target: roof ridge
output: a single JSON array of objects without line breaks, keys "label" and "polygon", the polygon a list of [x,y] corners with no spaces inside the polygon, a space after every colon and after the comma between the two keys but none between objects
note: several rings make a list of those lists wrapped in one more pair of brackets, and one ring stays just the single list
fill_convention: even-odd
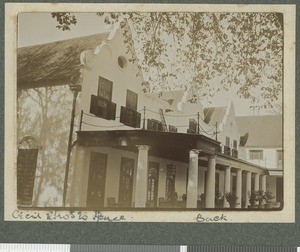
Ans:
[{"label": "roof ridge", "polygon": [[87,35],[76,37],[66,39],[51,41],[53,42],[48,42],[39,44],[26,46],[16,48],[19,50],[20,49],[31,48],[35,47],[48,45],[53,44],[60,42],[67,42],[73,40],[84,38],[97,36],[102,35],[109,35],[111,31],[107,31],[107,32],[98,33]]}]

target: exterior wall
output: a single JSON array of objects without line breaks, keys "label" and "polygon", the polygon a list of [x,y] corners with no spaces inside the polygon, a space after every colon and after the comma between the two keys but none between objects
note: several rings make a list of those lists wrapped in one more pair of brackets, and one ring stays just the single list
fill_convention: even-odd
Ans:
[{"label": "exterior wall", "polygon": [[[118,202],[119,192],[119,187],[121,160],[122,157],[130,158],[134,160],[134,174],[133,178],[132,201],[134,206],[134,193],[136,189],[137,165],[138,153],[105,147],[89,148],[83,148],[77,147],[75,163],[70,189],[70,206],[79,207],[86,207],[88,183],[90,160],[90,155],[91,151],[109,155],[107,157],[107,167],[106,174],[105,193],[104,206],[107,207],[107,198],[114,197],[116,202]],[[158,158],[153,156],[149,156],[148,161],[153,161],[159,163],[158,195],[157,199],[159,202],[159,198],[165,198],[166,186],[166,166],[171,163],[176,166],[175,191],[178,195],[178,200],[182,200],[183,194],[186,194],[187,168],[189,164]]]},{"label": "exterior wall", "polygon": [[[104,78],[113,82],[112,98],[111,101],[117,103],[116,112],[116,117],[120,117],[120,112],[121,106],[125,106],[126,102],[126,93],[128,89],[138,94],[138,102],[137,111],[143,108],[141,96],[142,95],[141,86],[143,80],[141,76],[137,76],[138,71],[137,63],[132,63],[128,61],[131,56],[126,55],[126,48],[123,42],[122,30],[117,29],[115,34],[111,34],[112,38],[103,45],[98,47],[101,48],[98,54],[93,55],[93,62],[90,67],[85,67],[83,74],[82,93],[82,97],[80,107],[85,113],[89,113],[90,105],[91,95],[97,95],[99,76]],[[83,121],[88,123],[102,126],[101,130],[109,129],[109,127],[120,125],[119,119],[113,120],[107,120],[99,118],[85,116]],[[120,68],[118,64],[118,56],[123,56],[127,61],[127,66],[123,69]],[[82,130],[97,130],[97,128],[95,127],[83,124],[82,126]],[[131,129],[133,128],[122,125],[120,129]],[[118,130],[118,127],[113,128]]]},{"label": "exterior wall", "polygon": [[62,195],[64,184],[64,177],[66,166],[67,145],[68,141],[72,103],[73,96],[68,85],[53,87],[41,87],[33,89],[29,89],[19,90],[17,102],[17,141],[29,136],[35,139],[39,147],[37,159],[37,163],[32,204],[33,207],[53,207],[62,205]]},{"label": "exterior wall", "polygon": [[223,146],[226,144],[226,136],[230,138],[230,146],[229,146],[232,150],[233,146],[233,140],[236,140],[237,142],[237,149],[239,149],[240,132],[239,131],[236,120],[234,108],[233,104],[231,103],[227,108],[225,119],[222,123],[219,124],[218,131],[220,131],[220,133],[218,133],[218,141],[220,141]]},{"label": "exterior wall", "polygon": [[[83,122],[94,125],[101,126],[101,128],[85,124],[82,124],[82,131],[95,130],[109,130],[113,126],[115,130],[120,129],[125,130],[133,128],[123,125],[119,120],[121,106],[125,106],[126,102],[126,93],[128,89],[138,94],[138,104],[137,109],[142,115],[142,121],[141,126],[142,128],[144,115],[143,108],[146,107],[146,119],[155,119],[161,122],[161,118],[158,112],[160,108],[172,110],[164,113],[167,125],[172,125],[178,128],[178,132],[186,133],[189,126],[189,119],[193,117],[196,121],[198,112],[203,119],[203,108],[201,104],[192,104],[188,102],[190,94],[182,92],[182,100],[175,102],[171,105],[165,100],[161,99],[157,96],[152,94],[146,94],[141,91],[143,79],[142,76],[136,76],[139,71],[137,63],[132,63],[128,61],[131,56],[126,54],[127,49],[123,42],[122,30],[118,29],[116,32],[111,34],[112,38],[100,47],[99,52],[92,57],[93,59],[91,66],[84,69],[81,97],[81,102],[79,110],[83,110],[85,113],[89,113],[90,107],[91,95],[97,95],[98,89],[98,81],[100,76],[113,82],[112,98],[111,101],[117,104],[116,109],[116,120],[107,120],[100,118],[83,115]],[[118,64],[118,57],[121,56],[127,59],[127,64],[126,68],[121,69]],[[206,131],[209,127],[201,120],[201,127]],[[190,118],[185,115],[193,115]]]},{"label": "exterior wall", "polygon": [[[265,167],[269,169],[275,169],[282,170],[283,168],[283,166],[277,163],[277,150],[282,150],[282,148],[256,148],[246,147],[248,148],[243,148],[245,153],[246,153],[246,160],[255,164]],[[263,152],[263,159],[261,160],[250,159],[250,150],[262,150]]]},{"label": "exterior wall", "polygon": [[71,206],[78,207],[82,207],[86,206],[87,195],[88,181],[88,175],[89,177],[88,169],[89,165],[90,153],[86,148],[82,148],[77,146],[75,146],[75,150],[73,151],[75,158],[73,159],[75,163],[70,165],[70,167],[74,167],[73,171],[71,171],[72,176],[69,176],[69,181],[70,185],[68,205]]}]

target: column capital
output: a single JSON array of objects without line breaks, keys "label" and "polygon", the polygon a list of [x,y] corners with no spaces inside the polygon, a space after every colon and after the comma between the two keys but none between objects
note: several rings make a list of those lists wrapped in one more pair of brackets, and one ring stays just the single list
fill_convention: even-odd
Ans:
[{"label": "column capital", "polygon": [[230,166],[226,166],[225,169],[227,170],[231,170],[232,167]]},{"label": "column capital", "polygon": [[191,154],[199,154],[200,152],[200,150],[196,149],[192,149],[188,152]]},{"label": "column capital", "polygon": [[137,145],[135,146],[139,149],[137,150],[149,150],[151,147],[147,145]]}]

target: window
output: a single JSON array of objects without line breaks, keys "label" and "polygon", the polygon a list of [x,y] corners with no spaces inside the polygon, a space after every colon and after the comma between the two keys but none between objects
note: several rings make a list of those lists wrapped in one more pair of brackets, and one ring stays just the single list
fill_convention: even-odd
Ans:
[{"label": "window", "polygon": [[98,88],[98,96],[106,100],[111,101],[112,97],[112,89],[113,83],[110,81],[100,76],[99,75]]},{"label": "window", "polygon": [[95,115],[95,116],[109,120],[115,120],[116,107],[115,103],[111,102],[112,96],[112,89],[113,83],[110,81],[100,76],[99,75],[98,87],[98,91],[97,96],[95,95],[91,95],[90,113]]},{"label": "window", "polygon": [[133,111],[137,111],[137,105],[138,97],[137,93],[136,93],[132,91],[127,89],[126,102],[126,108],[133,110]]},{"label": "window", "polygon": [[32,204],[33,192],[34,188],[35,176],[37,166],[38,152],[39,147],[37,142],[34,138],[30,136],[26,136],[20,140],[18,145],[17,166],[17,205],[26,205],[28,206]]},{"label": "window", "polygon": [[263,150],[250,150],[250,159],[255,160],[263,160]]},{"label": "window", "polygon": [[118,58],[118,64],[121,69],[125,69],[127,66],[127,59],[126,61],[125,57],[121,56],[119,57]]},{"label": "window", "polygon": [[166,176],[166,201],[171,201],[175,199],[175,182],[176,170],[176,166],[172,164],[168,164],[170,165],[167,165]]},{"label": "window", "polygon": [[17,199],[18,205],[31,205],[32,203],[34,185],[36,168],[37,165],[38,149],[18,149],[17,164]]},{"label": "window", "polygon": [[225,146],[230,147],[230,139],[227,135],[226,137],[226,141]]},{"label": "window", "polygon": [[120,176],[119,197],[119,206],[127,207],[131,207],[132,201],[133,184],[134,168],[134,159],[122,157],[121,162]]},{"label": "window", "polygon": [[233,140],[233,149],[237,150],[237,140]]}]

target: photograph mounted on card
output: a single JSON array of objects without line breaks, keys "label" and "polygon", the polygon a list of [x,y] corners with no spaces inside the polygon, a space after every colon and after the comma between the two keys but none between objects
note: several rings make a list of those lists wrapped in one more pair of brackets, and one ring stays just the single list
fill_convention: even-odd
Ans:
[{"label": "photograph mounted on card", "polygon": [[285,27],[295,26],[295,6],[291,5],[151,5],[67,4],[6,4],[6,28],[5,39],[12,43],[6,43],[5,84],[5,220],[21,221],[144,222],[196,222],[201,223],[248,222],[295,222],[295,142],[295,101],[291,94],[295,94],[295,32]]}]

